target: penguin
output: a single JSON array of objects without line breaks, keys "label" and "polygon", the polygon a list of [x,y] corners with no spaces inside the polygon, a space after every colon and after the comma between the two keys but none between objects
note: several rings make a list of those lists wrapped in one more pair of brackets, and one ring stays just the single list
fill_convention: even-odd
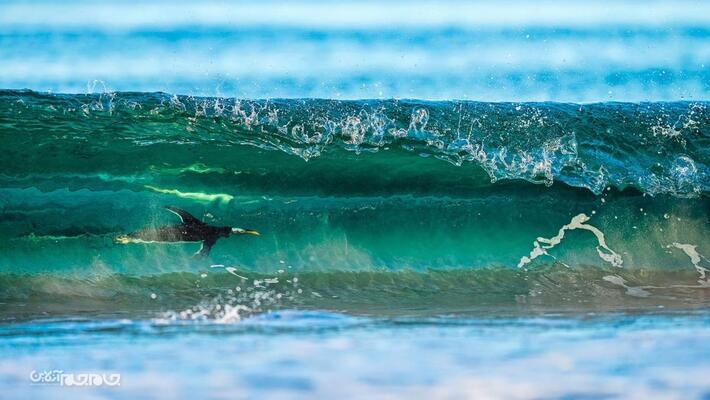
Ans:
[{"label": "penguin", "polygon": [[202,246],[194,256],[207,256],[213,246],[219,238],[242,234],[261,235],[256,230],[241,228],[211,226],[199,220],[189,213],[181,209],[172,206],[168,206],[164,208],[176,215],[181,219],[181,224],[158,227],[148,227],[127,235],[121,235],[115,238],[114,242],[118,244],[139,243],[168,243],[191,242],[201,242]]}]

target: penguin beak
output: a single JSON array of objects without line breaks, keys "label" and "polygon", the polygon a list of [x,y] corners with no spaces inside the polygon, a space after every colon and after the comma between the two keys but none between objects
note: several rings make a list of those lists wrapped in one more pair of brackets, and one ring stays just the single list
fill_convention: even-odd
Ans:
[{"label": "penguin beak", "polygon": [[114,243],[119,244],[128,244],[130,241],[129,237],[126,235],[121,235],[114,238]]},{"label": "penguin beak", "polygon": [[249,229],[237,228],[232,228],[232,234],[249,234],[251,235],[260,236],[260,234],[258,231]]}]

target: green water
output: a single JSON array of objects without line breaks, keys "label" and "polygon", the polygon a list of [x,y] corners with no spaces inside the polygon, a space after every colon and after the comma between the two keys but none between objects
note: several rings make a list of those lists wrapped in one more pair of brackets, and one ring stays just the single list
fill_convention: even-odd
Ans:
[{"label": "green water", "polygon": [[[592,104],[294,100],[245,101],[150,94],[56,95],[5,91],[0,94],[0,122],[4,153],[0,163],[0,237],[1,297],[18,316],[44,312],[110,312],[112,303],[133,312],[211,307],[215,303],[246,304],[252,312],[266,307],[257,300],[227,293],[240,285],[265,295],[269,307],[301,307],[387,313],[477,312],[488,306],[512,311],[535,308],[698,307],[704,304],[708,247],[708,116],[705,103]],[[114,244],[114,237],[146,228],[179,223],[164,207],[170,205],[183,208],[208,224],[257,229],[263,235],[220,239],[206,259],[193,256],[201,244]],[[279,281],[254,286],[253,281]]]}]

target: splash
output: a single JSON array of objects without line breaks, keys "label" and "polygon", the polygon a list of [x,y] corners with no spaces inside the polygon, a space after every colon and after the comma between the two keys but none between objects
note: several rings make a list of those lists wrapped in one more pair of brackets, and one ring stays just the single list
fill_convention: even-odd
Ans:
[{"label": "splash", "polygon": [[[600,194],[608,185],[620,188],[633,187],[652,195],[664,194],[695,199],[708,191],[706,128],[710,117],[706,102],[562,104],[542,103],[490,103],[463,101],[379,100],[346,101],[315,99],[282,100],[258,100],[180,96],[157,93],[113,93],[109,95],[52,95],[30,92],[0,91],[0,119],[8,121],[6,146],[18,148],[16,153],[5,154],[0,170],[22,177],[60,158],[54,153],[74,154],[73,145],[86,142],[71,169],[66,162],[47,169],[67,169],[66,175],[82,172],[107,173],[111,176],[153,176],[157,174],[248,174],[247,167],[236,171],[234,166],[245,154],[235,153],[244,146],[277,151],[306,160],[332,156],[337,151],[353,152],[365,168],[373,153],[388,151],[400,155],[402,165],[416,161],[410,157],[433,157],[459,167],[472,163],[488,178],[482,185],[505,180],[520,180],[547,185],[560,182]],[[170,194],[202,201],[227,200],[229,195],[161,189]],[[19,139],[38,144],[30,151]],[[377,173],[386,175],[388,171],[378,168]],[[38,160],[28,166],[27,159]],[[134,146],[126,153],[125,146]]]},{"label": "splash", "polygon": [[[283,301],[293,302],[297,296],[304,292],[299,286],[299,281],[297,276],[287,280],[288,285],[279,285],[280,281],[277,277],[264,277],[260,279],[251,279],[236,273],[237,268],[220,264],[210,265],[210,268],[223,269],[233,276],[239,278],[239,282],[218,294],[209,297],[203,300],[196,305],[180,311],[171,311],[165,312],[155,319],[155,323],[168,324],[182,321],[205,322],[212,322],[220,324],[226,324],[238,322],[252,315],[271,311],[279,307]],[[202,273],[202,279],[207,278],[208,273]]]}]

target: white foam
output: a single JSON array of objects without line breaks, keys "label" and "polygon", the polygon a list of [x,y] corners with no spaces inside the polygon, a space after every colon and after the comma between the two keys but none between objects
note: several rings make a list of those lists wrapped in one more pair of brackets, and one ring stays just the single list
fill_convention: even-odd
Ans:
[{"label": "white foam", "polygon": [[579,229],[588,230],[594,234],[598,242],[596,249],[600,258],[616,267],[623,267],[623,261],[621,256],[609,248],[606,243],[604,235],[598,228],[586,223],[590,218],[586,214],[582,213],[576,216],[567,224],[561,227],[557,235],[551,238],[545,238],[539,237],[534,241],[532,250],[528,256],[523,256],[518,264],[518,268],[521,268],[536,258],[542,255],[549,255],[546,250],[551,249],[560,244],[565,235],[565,231]]},{"label": "white foam", "polygon": [[697,252],[697,246],[695,245],[678,243],[678,241],[667,247],[673,247],[677,248],[681,250],[689,257],[692,264],[696,270],[699,274],[699,278],[698,282],[702,284],[706,285],[710,284],[710,278],[707,278],[707,273],[710,272],[710,269],[700,266],[701,258],[705,258]]}]

